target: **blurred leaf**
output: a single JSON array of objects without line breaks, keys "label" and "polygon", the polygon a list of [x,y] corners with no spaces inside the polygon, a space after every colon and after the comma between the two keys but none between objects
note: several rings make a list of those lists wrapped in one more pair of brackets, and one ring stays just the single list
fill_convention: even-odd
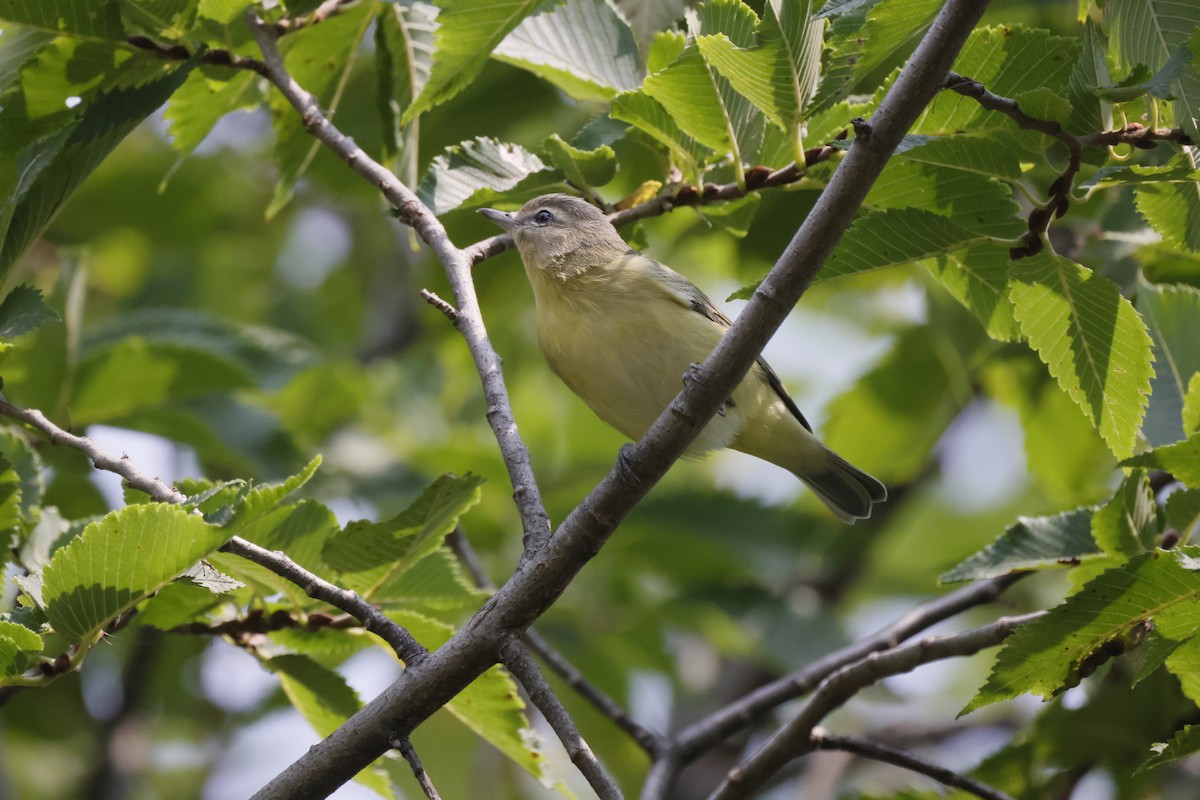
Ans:
[{"label": "blurred leaf", "polygon": [[344,585],[357,591],[369,600],[389,593],[398,580],[421,560],[440,548],[445,537],[454,529],[462,515],[479,501],[482,478],[469,473],[461,477],[446,475],[439,478],[431,485],[404,511],[388,520],[378,523],[359,521],[348,524],[342,532],[328,541],[324,549],[324,560],[341,574]]},{"label": "blurred leaf", "polygon": [[[299,655],[280,655],[263,661],[264,665],[279,677],[281,687],[291,703],[301,714],[321,737],[327,737],[363,706],[357,694],[337,672],[322,666],[307,656]],[[355,780],[385,798],[396,798],[392,784],[381,766],[371,766],[358,773]]]},{"label": "blurred leaf", "polygon": [[683,18],[686,9],[696,4],[694,0],[614,0],[615,5],[631,29],[640,48],[644,50],[648,47],[655,33],[666,29]]},{"label": "blurred leaf", "polygon": [[440,5],[441,10],[437,17],[436,47],[428,77],[412,104],[403,113],[401,124],[406,125],[419,115],[456,95],[472,81],[492,52],[524,19],[542,6],[544,0],[520,0],[499,4],[489,0],[444,0]]},{"label": "blurred leaf", "polygon": [[1200,629],[1200,577],[1197,547],[1188,547],[1173,551],[1156,551],[1137,556],[1122,566],[1108,570],[1042,618],[1019,629],[1006,641],[987,682],[962,713],[1030,691],[1048,699],[1074,686],[1106,660],[1123,653],[1139,641],[1137,632],[1151,619],[1157,633],[1178,641],[1195,635]]},{"label": "blurred leaf", "polygon": [[117,0],[0,0],[0,18],[57,34],[73,35],[111,41],[123,41],[125,34]]},{"label": "blurred leaf", "polygon": [[0,536],[7,540],[14,538],[17,534],[22,519],[21,510],[21,496],[20,477],[7,459],[0,455]]},{"label": "blurred leaf", "polygon": [[1177,441],[1186,435],[1181,423],[1184,406],[1184,397],[1194,376],[1200,373],[1200,290],[1184,286],[1156,285],[1140,282],[1135,304],[1146,323],[1153,341],[1156,369],[1142,434],[1151,445],[1162,445]]},{"label": "blurred leaf", "polygon": [[1084,559],[1103,555],[1092,535],[1094,509],[1081,508],[1047,517],[1021,517],[992,543],[942,575],[939,580],[943,583],[985,579],[1019,571],[1066,565],[1070,566]]},{"label": "blurred leaf", "polygon": [[60,322],[61,318],[57,312],[46,303],[40,290],[26,285],[21,285],[12,290],[0,304],[0,338],[9,339],[31,331],[48,322]]},{"label": "blurred leaf", "polygon": [[642,80],[640,59],[632,31],[606,0],[567,0],[561,4],[550,4],[522,21],[494,50],[493,58],[530,71],[549,81],[577,100],[606,101],[619,92],[636,89]]},{"label": "blurred leaf", "polygon": [[1200,725],[1185,725],[1171,741],[1150,746],[1153,754],[1137,767],[1137,772],[1148,770],[1193,754],[1200,750]]},{"label": "blurred leaf", "polygon": [[439,215],[463,206],[475,206],[494,201],[510,193],[519,196],[523,192],[531,197],[562,180],[560,175],[550,170],[542,160],[518,145],[505,143],[484,136],[447,148],[445,153],[434,158],[416,190],[420,199]]},{"label": "blurred leaf", "polygon": [[1101,168],[1089,179],[1080,184],[1080,188],[1089,188],[1093,186],[1108,187],[1122,185],[1166,182],[1171,183],[1194,183],[1200,180],[1200,170],[1196,170],[1181,156],[1176,156],[1164,165],[1147,165],[1137,164]]},{"label": "blurred leaf", "polygon": [[1111,499],[1097,510],[1092,520],[1092,538],[1105,554],[1131,557],[1153,549],[1159,532],[1157,507],[1147,474],[1140,470],[1134,470],[1123,482]]},{"label": "blurred leaf", "polygon": [[[16,156],[20,179],[12,187],[5,205],[0,208],[0,235],[4,236],[0,250],[0,277],[4,276],[24,251],[41,233],[59,208],[90,173],[133,129],[158,108],[187,77],[195,63],[193,58],[159,78],[131,88],[120,88],[98,94],[93,101],[80,106],[82,112],[52,136],[29,144]],[[49,0],[47,8],[56,6],[69,0]],[[20,0],[8,0],[9,6],[24,5]],[[106,3],[97,14],[116,7]]]},{"label": "blurred leaf", "polygon": [[43,641],[39,635],[25,626],[7,621],[0,621],[0,679],[19,676],[36,663],[43,649]]},{"label": "blurred leaf", "polygon": [[[1113,0],[1105,5],[1105,18],[1110,30],[1110,47],[1119,65],[1128,71],[1140,63],[1156,71],[1166,66],[1178,49],[1184,47],[1200,22],[1200,8],[1194,4],[1169,0]],[[1194,139],[1200,139],[1200,74],[1193,64],[1183,64],[1169,91],[1176,98],[1173,107],[1175,121]]]},{"label": "blurred leaf", "polygon": [[89,646],[97,633],[117,615],[128,610],[224,543],[230,534],[175,506],[155,503],[127,507],[111,513],[99,521],[87,526],[82,535],[55,553],[43,571],[43,594],[47,613],[57,633],[80,645]]},{"label": "blurred leaf", "polygon": [[243,11],[252,4],[252,0],[199,0],[197,13],[201,17],[207,18],[223,24],[228,25],[241,16]]},{"label": "blurred leaf", "polygon": [[1200,371],[1191,377],[1183,400],[1182,417],[1183,432],[1186,437],[1200,431]]},{"label": "blurred leaf", "polygon": [[1112,282],[1060,256],[1044,253],[1018,261],[1011,272],[1013,280],[1009,292],[1016,318],[1026,338],[1053,375],[1083,411],[1118,457],[1132,453],[1150,389],[1150,378],[1153,373],[1151,341],[1141,318]]},{"label": "blurred leaf", "polygon": [[734,237],[741,238],[747,235],[760,207],[762,198],[761,193],[753,193],[743,198],[719,204],[695,207],[695,211],[704,220]]},{"label": "blurred leaf", "polygon": [[1186,489],[1172,492],[1166,500],[1165,513],[1167,525],[1176,528],[1188,541],[1190,530],[1200,518],[1200,490],[1194,489]]},{"label": "blurred leaf", "polygon": [[1177,678],[1184,693],[1193,703],[1200,704],[1200,638],[1194,637],[1181,645],[1168,655],[1166,662],[1169,671]]},{"label": "blurred leaf", "polygon": [[151,35],[171,39],[183,36],[194,20],[199,0],[118,0],[124,20],[128,28],[143,31]]},{"label": "blurred leaf", "polygon": [[1171,473],[1176,479],[1193,488],[1200,488],[1200,434],[1194,434],[1189,438],[1175,444],[1158,447],[1148,452],[1121,461],[1122,466],[1157,468]]},{"label": "blurred leaf", "polygon": [[395,157],[404,149],[397,135],[403,130],[399,123],[400,117],[422,90],[430,74],[435,48],[438,8],[425,2],[411,1],[383,3],[377,16],[375,37],[381,117],[384,123],[384,153],[390,157]]}]

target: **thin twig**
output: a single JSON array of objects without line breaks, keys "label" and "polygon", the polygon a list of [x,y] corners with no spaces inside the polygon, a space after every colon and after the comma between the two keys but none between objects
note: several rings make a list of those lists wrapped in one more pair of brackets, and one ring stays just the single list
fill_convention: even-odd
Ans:
[{"label": "thin twig", "polygon": [[[413,638],[409,632],[366,602],[354,592],[343,589],[305,570],[281,552],[268,550],[234,535],[221,549],[248,559],[303,588],[308,595],[328,603],[350,614],[361,621],[364,628],[375,633],[387,642],[408,667],[418,663],[428,655],[428,651]],[[183,493],[156,477],[151,477],[141,472],[127,455],[117,458],[103,450],[90,438],[69,433],[49,420],[39,410],[19,408],[0,397],[0,414],[22,421],[44,434],[52,444],[72,448],[86,455],[96,468],[118,474],[131,486],[164,503],[182,504],[188,499]]]},{"label": "thin twig", "polygon": [[275,23],[276,36],[281,36],[298,30],[302,28],[314,26],[339,13],[345,8],[354,4],[359,0],[325,0],[315,10],[308,14],[292,18],[285,18]]},{"label": "thin twig", "polygon": [[1000,643],[1018,627],[1043,616],[1045,611],[1015,617],[1004,617],[990,624],[959,633],[936,637],[932,636],[880,653],[874,653],[835,672],[823,681],[803,709],[754,753],[730,771],[719,787],[709,796],[709,800],[733,800],[754,796],[766,781],[790,761],[814,750],[813,731],[824,717],[845,703],[858,692],[886,677],[904,673],[929,662],[973,654]]},{"label": "thin twig", "polygon": [[410,740],[406,737],[393,741],[393,747],[398,750],[408,763],[427,800],[440,800],[440,796],[431,779],[424,768]]},{"label": "thin twig", "polygon": [[738,731],[749,726],[780,705],[810,692],[832,673],[873,653],[892,649],[918,633],[967,609],[992,602],[1024,574],[1015,574],[987,580],[966,586],[918,606],[896,621],[875,634],[829,654],[780,679],[764,685],[681,731],[674,738],[679,756],[686,764]]},{"label": "thin twig", "polygon": [[518,640],[514,639],[501,653],[503,663],[525,689],[531,701],[541,712],[565,748],[571,760],[601,800],[623,800],[623,794],[613,778],[608,774],[584,739],[561,701],[553,691],[536,663]]},{"label": "thin twig", "polygon": [[451,304],[433,292],[427,289],[421,289],[420,293],[422,298],[431,306],[441,313],[453,324],[457,326],[459,315],[458,310]]},{"label": "thin twig", "polygon": [[373,159],[349,137],[339,131],[325,115],[315,97],[300,86],[286,70],[276,44],[274,30],[260,19],[252,18],[250,24],[264,57],[267,78],[281,93],[299,115],[306,130],[339,157],[354,171],[381,191],[396,210],[396,217],[414,229],[441,262],[454,293],[458,311],[456,325],[474,359],[487,402],[487,418],[496,438],[512,484],[514,500],[521,517],[524,535],[524,560],[540,549],[550,537],[551,528],[530,461],[529,453],[517,428],[498,356],[489,339],[472,279],[470,265],[461,250],[454,246],[440,221],[393,173]]},{"label": "thin twig", "polygon": [[882,744],[854,737],[832,734],[817,727],[811,737],[814,750],[840,750],[873,760],[891,764],[925,775],[946,786],[960,789],[985,800],[1015,800],[1010,795],[955,771],[921,758],[905,751]]}]

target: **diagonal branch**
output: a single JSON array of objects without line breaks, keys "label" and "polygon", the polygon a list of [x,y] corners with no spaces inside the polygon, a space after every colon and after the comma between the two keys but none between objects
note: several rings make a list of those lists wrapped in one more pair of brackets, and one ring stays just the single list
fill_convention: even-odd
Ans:
[{"label": "diagonal branch", "polygon": [[337,129],[324,114],[316,98],[300,86],[286,70],[276,44],[276,32],[259,18],[251,18],[250,24],[264,57],[266,77],[288,101],[299,115],[307,131],[341,159],[356,173],[378,188],[395,208],[397,218],[413,228],[441,262],[454,293],[458,314],[454,324],[465,340],[481,379],[487,404],[487,418],[497,440],[513,487],[514,499],[522,520],[526,558],[541,547],[550,536],[550,525],[530,461],[529,453],[518,431],[501,368],[501,360],[490,343],[466,256],[451,241],[440,221],[391,171],[373,159],[350,138]]},{"label": "diagonal branch", "polygon": [[1000,643],[1018,627],[1043,616],[1045,611],[1017,617],[1004,617],[990,624],[952,635],[929,637],[880,653],[873,653],[838,670],[823,681],[805,707],[754,753],[732,770],[718,788],[709,796],[709,800],[733,800],[754,796],[764,783],[790,761],[814,750],[813,733],[820,721],[860,691],[886,677],[907,672],[923,664],[948,658],[970,655]]},{"label": "diagonal branch", "polygon": [[[328,603],[360,620],[364,628],[375,633],[387,642],[408,667],[420,663],[429,652],[406,630],[366,602],[354,592],[343,589],[305,570],[281,552],[268,550],[234,535],[221,549],[252,561],[303,588],[308,595]],[[130,486],[143,492],[159,502],[181,504],[188,500],[183,493],[156,477],[151,477],[141,472],[127,455],[117,458],[103,450],[90,438],[73,434],[54,424],[38,410],[19,408],[0,397],[0,414],[21,421],[45,435],[52,444],[72,448],[87,456],[96,468],[114,473],[122,477]]]},{"label": "diagonal branch", "polygon": [[927,776],[948,787],[961,789],[984,800],[1015,800],[1009,795],[969,777],[896,748],[854,737],[831,734],[818,727],[812,732],[811,740],[815,750],[840,750],[874,760],[895,765]]}]

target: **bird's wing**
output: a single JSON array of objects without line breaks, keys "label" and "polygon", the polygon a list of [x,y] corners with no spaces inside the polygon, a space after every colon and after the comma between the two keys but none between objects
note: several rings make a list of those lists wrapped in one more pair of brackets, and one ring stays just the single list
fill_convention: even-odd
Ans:
[{"label": "bird's wing", "polygon": [[[680,274],[662,264],[646,258],[654,272],[655,283],[661,286],[672,299],[709,319],[723,328],[728,329],[732,324],[731,320],[713,304],[711,300],[697,287]],[[812,433],[811,426],[790,396],[780,379],[761,355],[756,359],[760,374],[794,417],[798,420],[805,429]]]}]

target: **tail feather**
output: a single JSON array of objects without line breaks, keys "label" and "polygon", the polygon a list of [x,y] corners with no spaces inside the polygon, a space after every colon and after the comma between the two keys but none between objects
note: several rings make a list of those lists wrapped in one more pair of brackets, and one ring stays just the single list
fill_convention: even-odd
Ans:
[{"label": "tail feather", "polygon": [[887,499],[887,489],[880,481],[849,463],[828,448],[824,448],[826,470],[819,471],[807,469],[804,474],[795,473],[836,516],[844,522],[851,524],[860,519],[866,519],[871,515],[874,504]]}]

